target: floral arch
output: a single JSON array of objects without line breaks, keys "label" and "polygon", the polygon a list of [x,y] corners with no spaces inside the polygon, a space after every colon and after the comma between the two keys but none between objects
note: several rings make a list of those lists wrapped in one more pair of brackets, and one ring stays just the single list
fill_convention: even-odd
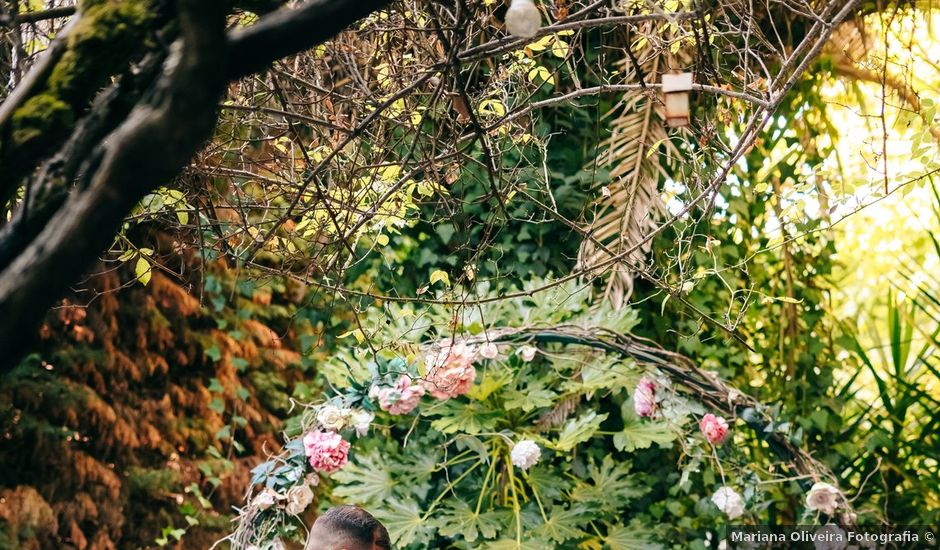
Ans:
[{"label": "floral arch", "polygon": [[[791,522],[855,524],[851,503],[835,485],[833,474],[800,445],[800,433],[773,410],[682,356],[632,334],[635,314],[584,309],[573,319],[545,319],[551,315],[523,315],[534,323],[517,327],[487,328],[464,314],[408,325],[415,343],[400,339],[381,349],[341,352],[325,370],[330,396],[320,402],[299,404],[301,413],[288,424],[284,450],[256,467],[233,533],[226,539],[234,550],[282,549],[282,538],[304,539],[306,531],[298,515],[311,505],[317,491],[328,501],[356,503],[369,509],[388,527],[397,548],[439,547],[443,540],[451,548],[661,548],[657,522],[666,515],[680,516],[687,505],[716,523],[747,524],[771,501],[791,505]],[[428,338],[435,326],[457,326],[464,336]],[[410,311],[396,309],[390,316],[404,327]]]}]

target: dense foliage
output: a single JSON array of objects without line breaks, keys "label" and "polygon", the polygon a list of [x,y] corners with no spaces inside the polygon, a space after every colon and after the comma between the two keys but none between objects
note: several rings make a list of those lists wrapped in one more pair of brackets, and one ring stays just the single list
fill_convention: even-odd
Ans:
[{"label": "dense foliage", "polygon": [[[909,38],[936,45],[922,30],[933,13],[858,2],[853,19],[824,34],[813,25],[848,2],[808,2],[812,17],[782,1],[752,12],[735,1],[702,16],[699,2],[541,2],[544,32],[526,41],[503,34],[507,2],[484,0],[465,10],[449,3],[399,2],[316,48],[230,85],[213,138],[179,179],[150,190],[128,216],[92,274],[46,315],[34,352],[0,379],[0,548],[206,548],[219,539],[237,549],[302,541],[312,517],[335,503],[359,503],[385,522],[399,548],[715,548],[727,523],[936,524],[940,518],[940,414],[940,267],[936,63]],[[84,79],[64,69],[15,118],[15,146],[50,154],[117,70],[105,62]],[[172,14],[151,12],[151,3],[88,2],[91,15],[66,54],[101,43],[127,46],[111,61],[119,65],[178,32]],[[670,128],[657,85],[663,74],[688,69],[697,73],[690,126]],[[233,28],[253,26],[268,2],[239,2],[227,21]],[[428,385],[453,352],[465,361],[454,372],[460,391]],[[1,228],[30,201],[26,185],[0,200]],[[60,27],[55,23],[29,30],[23,51],[40,52]],[[895,207],[888,220],[853,221],[889,200]],[[0,160],[20,180],[34,170],[3,151]],[[822,482],[835,504],[810,506],[808,495]],[[646,356],[609,345],[611,335],[644,345]],[[160,65],[142,65],[124,75],[134,87]],[[105,37],[91,32],[112,15],[122,21]],[[820,46],[797,72],[795,64],[817,38]],[[891,241],[891,255],[869,245]],[[4,50],[0,66],[22,54]],[[328,406],[343,414],[323,419]]]}]

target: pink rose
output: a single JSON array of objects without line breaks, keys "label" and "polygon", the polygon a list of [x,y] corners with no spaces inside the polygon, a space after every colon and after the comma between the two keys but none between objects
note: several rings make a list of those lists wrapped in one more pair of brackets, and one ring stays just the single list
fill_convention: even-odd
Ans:
[{"label": "pink rose", "polygon": [[651,380],[645,377],[640,380],[635,389],[633,396],[635,413],[640,417],[654,417],[657,411],[657,406],[655,394],[656,388],[656,384]]},{"label": "pink rose", "polygon": [[426,358],[427,374],[423,384],[434,398],[443,400],[466,394],[471,388],[476,376],[476,371],[473,364],[477,354],[476,349],[461,342],[454,343],[449,340],[445,340],[438,351],[431,351]]},{"label": "pink rose", "polygon": [[397,381],[393,387],[387,387],[381,388],[378,392],[379,407],[393,415],[400,415],[407,414],[416,408],[421,398],[425,393],[425,388],[420,385],[413,385],[409,376],[401,376]]},{"label": "pink rose", "polygon": [[714,445],[718,445],[724,442],[728,433],[728,424],[726,420],[709,413],[702,418],[699,424],[701,430],[706,439]]},{"label": "pink rose", "polygon": [[329,474],[337,471],[347,463],[350,443],[343,439],[337,432],[325,432],[317,430],[306,433],[303,440],[306,455],[312,468],[316,471]]}]

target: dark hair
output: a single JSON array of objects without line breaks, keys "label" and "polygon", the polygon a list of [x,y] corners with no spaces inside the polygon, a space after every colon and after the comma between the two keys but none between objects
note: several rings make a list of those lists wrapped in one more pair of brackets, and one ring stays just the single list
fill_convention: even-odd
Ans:
[{"label": "dark hair", "polygon": [[359,507],[350,505],[332,507],[316,520],[317,524],[341,533],[362,547],[372,549],[374,545],[384,550],[391,550],[390,538],[387,529],[372,515]]}]

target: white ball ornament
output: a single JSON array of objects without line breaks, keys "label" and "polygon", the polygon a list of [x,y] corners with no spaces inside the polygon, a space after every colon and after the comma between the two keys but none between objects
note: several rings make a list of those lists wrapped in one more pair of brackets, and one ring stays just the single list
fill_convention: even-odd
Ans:
[{"label": "white ball ornament", "polygon": [[509,8],[505,16],[505,22],[507,29],[512,36],[523,38],[531,38],[538,32],[541,27],[541,15],[533,0],[512,0]]}]

